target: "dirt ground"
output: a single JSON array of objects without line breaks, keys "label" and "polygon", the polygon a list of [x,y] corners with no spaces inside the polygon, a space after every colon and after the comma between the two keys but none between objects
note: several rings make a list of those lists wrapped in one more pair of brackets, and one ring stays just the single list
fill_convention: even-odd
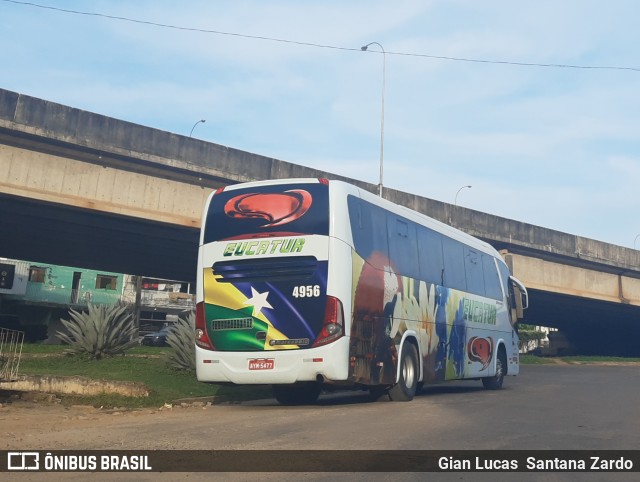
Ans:
[{"label": "dirt ground", "polygon": [[[329,448],[344,446],[381,448],[478,447],[570,447],[584,449],[622,449],[638,446],[638,410],[634,396],[640,375],[636,363],[597,363],[604,366],[584,367],[574,363],[528,367],[501,392],[487,392],[471,384],[436,387],[409,404],[375,403],[360,402],[354,393],[313,407],[282,408],[273,400],[261,400],[236,404],[208,405],[204,402],[130,411],[77,406],[64,407],[54,395],[23,394],[19,397],[0,392],[0,450],[22,451],[37,450],[207,450]],[[27,482],[45,480],[86,481],[176,481],[298,481],[302,479],[329,481],[342,480],[365,482],[423,480],[430,477],[420,473],[343,474],[331,473],[210,473],[206,472],[92,473],[34,473],[0,473],[0,480]],[[614,477],[604,477],[600,474],[522,474],[517,477],[521,482],[544,480],[555,481],[637,480],[637,474],[618,474]],[[432,478],[445,481],[480,481],[513,480],[513,474],[450,473]],[[520,418],[522,413],[544,413],[544,417]],[[619,370],[608,369],[609,365],[618,366]],[[500,417],[508,423],[495,423]],[[503,398],[508,404],[495,403]],[[519,420],[515,426],[509,420]]]},{"label": "dirt ground", "polygon": [[[122,449],[149,450],[176,449],[201,449],[203,445],[184,434],[181,426],[192,423],[205,412],[205,417],[216,416],[215,405],[202,401],[135,410],[119,409],[101,409],[90,406],[77,405],[68,407],[62,405],[56,395],[31,392],[12,392],[0,390],[0,450],[68,450],[91,449],[103,450]],[[242,414],[225,411],[225,417],[230,417],[229,421],[242,422]],[[638,363],[604,362],[596,365],[638,366]],[[564,363],[557,359],[558,365]]]},{"label": "dirt ground", "polygon": [[210,409],[211,405],[203,402],[138,410],[112,409],[101,409],[90,406],[77,405],[66,407],[62,405],[55,395],[47,394],[0,392],[0,450],[126,449],[174,449],[174,443],[146,432],[138,437],[131,437],[132,425],[157,428],[168,423],[179,423],[180,419],[192,419],[196,413]]}]

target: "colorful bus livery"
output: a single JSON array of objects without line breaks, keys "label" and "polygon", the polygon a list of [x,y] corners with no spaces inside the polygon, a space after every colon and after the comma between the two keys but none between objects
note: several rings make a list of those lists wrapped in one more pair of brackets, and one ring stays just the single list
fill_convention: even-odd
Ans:
[{"label": "colorful bus livery", "polygon": [[[215,262],[212,267],[203,269],[202,278],[205,290],[204,301],[207,335],[212,345],[217,351],[244,352],[297,348],[312,345],[321,331],[323,319],[320,313],[324,312],[326,302],[325,298],[327,261],[318,261],[314,256],[301,256],[293,260],[288,257],[266,258],[236,262]],[[301,281],[312,287],[311,296],[300,298]]]},{"label": "colorful bus livery", "polygon": [[273,384],[275,397],[284,404],[314,402],[323,386],[364,387],[376,395],[387,393],[392,400],[411,400],[420,384],[455,379],[482,379],[486,388],[501,388],[504,376],[518,374],[518,338],[513,326],[527,303],[526,289],[510,274],[500,255],[489,245],[432,219],[396,205],[350,185],[336,181],[301,179],[240,184],[220,189],[209,198],[203,217],[197,286],[196,347],[197,377],[204,382],[227,382],[241,384]]}]

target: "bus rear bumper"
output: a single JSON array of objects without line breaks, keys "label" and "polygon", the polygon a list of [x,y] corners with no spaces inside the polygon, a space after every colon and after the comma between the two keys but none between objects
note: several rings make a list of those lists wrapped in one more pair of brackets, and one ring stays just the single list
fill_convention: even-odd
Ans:
[{"label": "bus rear bumper", "polygon": [[228,382],[236,384],[289,384],[301,381],[316,381],[319,377],[330,380],[339,381],[347,380],[349,369],[349,337],[343,337],[331,344],[316,348],[275,351],[249,352],[224,352],[205,350],[196,346],[196,369],[197,379],[202,382]]}]

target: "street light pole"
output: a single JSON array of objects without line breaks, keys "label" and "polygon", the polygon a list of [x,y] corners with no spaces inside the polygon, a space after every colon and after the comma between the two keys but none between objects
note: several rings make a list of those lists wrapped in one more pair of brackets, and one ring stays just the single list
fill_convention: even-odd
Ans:
[{"label": "street light pole", "polygon": [[634,249],[638,249],[636,247],[636,242],[638,239],[639,237],[640,239],[640,234],[638,234],[634,239]]},{"label": "street light pole", "polygon": [[383,170],[384,148],[384,109],[386,74],[386,54],[385,50],[381,44],[377,42],[372,42],[361,47],[361,51],[367,51],[369,46],[376,45],[381,49],[383,56],[383,68],[382,83],[381,106],[381,123],[380,146],[380,168],[379,177],[378,194],[381,198],[383,195]]},{"label": "street light pole", "polygon": [[463,186],[457,191],[454,202],[454,206],[457,206],[457,199],[459,192],[466,188],[472,188],[472,186],[470,185],[466,185],[464,186]]},{"label": "street light pole", "polygon": [[190,132],[189,137],[191,137],[194,130],[196,126],[200,123],[204,123],[207,121],[204,119],[200,119],[202,120],[197,121],[193,126]]}]

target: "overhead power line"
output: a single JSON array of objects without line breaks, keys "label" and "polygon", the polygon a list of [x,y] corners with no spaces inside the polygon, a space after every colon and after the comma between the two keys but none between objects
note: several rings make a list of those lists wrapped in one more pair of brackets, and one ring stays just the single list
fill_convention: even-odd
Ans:
[{"label": "overhead power line", "polygon": [[[360,47],[355,48],[330,45],[286,39],[264,36],[244,34],[232,32],[175,25],[100,13],[80,11],[16,0],[0,0],[6,3],[10,3],[55,11],[70,14],[88,16],[152,26],[156,27],[183,31],[230,36],[249,39],[276,42],[310,47],[350,51],[361,51]],[[462,62],[492,64],[515,66],[573,69],[598,70],[616,70],[640,72],[640,68],[621,66],[595,66],[571,64],[542,63],[532,62],[508,61],[468,58],[415,53],[386,51],[386,55],[393,55],[451,61]],[[370,53],[382,53],[376,51]]]}]

